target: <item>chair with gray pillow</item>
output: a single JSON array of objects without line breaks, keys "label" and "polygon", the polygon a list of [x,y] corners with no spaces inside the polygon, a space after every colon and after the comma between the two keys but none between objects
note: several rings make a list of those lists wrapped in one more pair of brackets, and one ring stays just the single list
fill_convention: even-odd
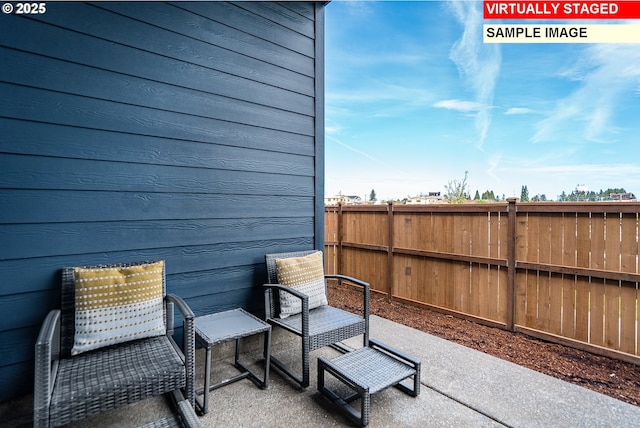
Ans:
[{"label": "chair with gray pillow", "polygon": [[[301,341],[301,375],[297,370],[271,354],[271,361],[274,366],[287,375],[304,388],[308,387],[310,382],[310,352],[323,347],[331,345],[344,352],[348,351],[339,342],[352,337],[363,335],[363,345],[367,347],[369,340],[369,299],[370,289],[368,283],[348,276],[331,274],[323,276],[324,291],[326,295],[326,279],[333,279],[344,280],[361,288],[363,299],[362,314],[355,314],[324,304],[314,308],[310,308],[308,295],[280,283],[278,272],[277,260],[298,258],[313,255],[317,251],[300,251],[265,255],[265,258],[269,284],[265,284],[265,320],[273,326],[281,328],[300,337]],[[287,297],[299,300],[300,312],[285,317],[281,315],[281,296],[284,292],[289,293]]]},{"label": "chair with gray pillow", "polygon": [[[176,401],[178,417],[164,418],[176,422],[164,425],[200,426],[194,411],[194,314],[184,301],[177,296],[166,293],[164,261],[152,263],[136,263],[63,269],[61,309],[52,310],[44,321],[35,347],[34,426],[43,427],[63,425],[150,397],[167,394]],[[183,321],[183,343],[180,347],[174,339],[174,306],[180,311]],[[92,283],[93,288],[85,295],[87,289],[77,288],[76,284],[83,280],[79,270],[91,271],[92,281],[111,281],[110,285]],[[96,323],[116,323],[125,318],[127,324],[115,326],[118,336],[98,337],[96,331],[105,330]],[[124,292],[118,291],[119,303],[122,293],[129,293],[125,304],[114,304],[107,295],[116,287],[122,287],[123,280],[128,290]],[[91,339],[83,342],[78,338],[83,334]],[[115,277],[129,279],[106,280]],[[109,310],[109,316],[102,315]]]}]

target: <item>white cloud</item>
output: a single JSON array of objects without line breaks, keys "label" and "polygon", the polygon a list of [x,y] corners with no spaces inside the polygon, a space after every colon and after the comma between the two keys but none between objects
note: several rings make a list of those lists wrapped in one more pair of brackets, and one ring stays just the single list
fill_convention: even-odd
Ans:
[{"label": "white cloud", "polygon": [[326,109],[332,113],[332,117],[366,116],[371,117],[396,117],[403,116],[409,113],[432,105],[434,97],[430,90],[423,89],[386,82],[369,82],[361,89],[356,89],[327,92],[326,97]]},{"label": "white cloud", "polygon": [[473,101],[465,101],[454,99],[449,100],[445,100],[439,101],[433,104],[434,107],[441,108],[463,112],[476,112],[481,111],[484,107],[483,105]]},{"label": "white cloud", "polygon": [[613,121],[619,100],[624,96],[637,90],[640,83],[640,50],[634,45],[599,44],[590,46],[583,50],[579,60],[568,69],[558,73],[560,77],[579,82],[578,88],[564,98],[557,101],[555,107],[548,116],[537,124],[537,131],[531,139],[533,143],[557,141],[559,136],[565,140],[568,136],[576,141],[585,140],[592,142],[610,142],[614,140],[618,130]]},{"label": "white cloud", "polygon": [[332,126],[328,125],[325,124],[325,133],[328,134],[338,134],[343,128],[339,125]]},{"label": "white cloud", "polygon": [[450,53],[450,58],[457,66],[460,75],[470,86],[474,93],[476,103],[485,107],[477,111],[475,118],[475,127],[479,135],[476,147],[482,150],[492,118],[490,107],[493,103],[494,93],[496,81],[500,72],[501,62],[501,55],[499,45],[495,44],[484,44],[482,38],[482,25],[484,21],[482,12],[483,2],[446,2],[455,17],[464,27],[462,36],[453,46]]},{"label": "white cloud", "polygon": [[512,107],[514,108],[510,108],[503,114],[508,115],[522,115],[527,114],[534,113],[534,111],[528,108],[516,107]]},{"label": "white cloud", "polygon": [[328,92],[326,95],[326,100],[328,104],[364,103],[369,104],[379,102],[398,102],[412,104],[419,104],[424,105],[432,102],[433,96],[431,92],[427,90],[390,83],[377,81],[379,82],[369,82],[361,89],[357,89]]}]

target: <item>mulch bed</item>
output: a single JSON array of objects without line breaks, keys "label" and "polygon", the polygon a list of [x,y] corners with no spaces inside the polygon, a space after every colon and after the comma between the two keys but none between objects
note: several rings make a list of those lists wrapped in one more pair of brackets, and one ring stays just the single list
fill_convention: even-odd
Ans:
[{"label": "mulch bed", "polygon": [[[491,355],[560,379],[598,392],[640,407],[640,366],[530,337],[521,333],[515,333],[465,320],[420,307],[393,301],[388,303],[385,296],[371,293],[370,313]],[[360,292],[345,286],[330,283],[328,299],[331,305],[352,311],[358,310],[362,305],[362,296]]]}]

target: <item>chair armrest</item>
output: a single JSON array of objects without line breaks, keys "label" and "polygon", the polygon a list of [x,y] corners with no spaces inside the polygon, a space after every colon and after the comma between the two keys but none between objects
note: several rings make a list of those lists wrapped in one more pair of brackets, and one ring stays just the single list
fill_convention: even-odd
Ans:
[{"label": "chair armrest", "polygon": [[354,284],[361,286],[365,288],[370,288],[370,284],[366,282],[353,277],[337,274],[325,274],[325,278],[328,279],[337,279],[346,280]]},{"label": "chair armrest", "polygon": [[304,300],[308,300],[308,296],[298,290],[279,284],[264,284],[263,286],[266,288],[273,289],[277,289],[280,291],[285,291],[291,294],[300,299],[304,302]]},{"label": "chair armrest", "polygon": [[57,309],[49,312],[42,325],[35,346],[34,400],[34,426],[49,426],[49,409],[52,390],[57,372],[57,368],[60,351],[60,321],[61,311]]},{"label": "chair armrest", "polygon": [[297,290],[280,284],[264,284],[265,290],[265,310],[269,312],[266,315],[266,319],[275,318],[275,314],[271,313],[270,305],[267,305],[267,300],[273,297],[268,295],[274,290],[285,291],[293,295],[301,300],[302,307],[301,308],[301,313],[302,321],[301,326],[303,337],[308,337],[309,327],[309,296]]},{"label": "chair armrest", "polygon": [[349,276],[337,274],[326,274],[324,279],[336,279],[345,280],[350,282],[361,287],[363,292],[363,316],[365,320],[365,325],[364,344],[366,345],[369,341],[369,328],[370,306],[370,284],[366,282]]},{"label": "chair armrest", "polygon": [[185,359],[186,380],[187,378],[185,392],[186,398],[192,406],[195,405],[195,329],[194,322],[195,316],[193,312],[183,299],[176,295],[167,293],[166,298],[169,303],[175,305],[182,315],[184,320],[183,327],[183,347],[182,351]]},{"label": "chair armrest", "polygon": [[195,316],[193,312],[183,299],[178,296],[174,294],[166,294],[167,301],[168,300],[176,305],[181,313],[185,319],[194,320]]},{"label": "chair armrest", "polygon": [[326,274],[324,279],[336,279],[345,280],[350,282],[361,287],[363,292],[363,309],[365,317],[368,319],[369,315],[370,285],[370,284],[366,282],[349,276],[337,274]]}]

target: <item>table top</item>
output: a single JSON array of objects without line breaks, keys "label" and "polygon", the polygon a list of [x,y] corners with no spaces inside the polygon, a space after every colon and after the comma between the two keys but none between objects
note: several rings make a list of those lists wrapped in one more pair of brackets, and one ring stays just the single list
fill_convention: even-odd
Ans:
[{"label": "table top", "polygon": [[194,320],[196,335],[201,339],[212,345],[268,331],[272,328],[270,325],[242,309],[231,310],[198,317]]}]

